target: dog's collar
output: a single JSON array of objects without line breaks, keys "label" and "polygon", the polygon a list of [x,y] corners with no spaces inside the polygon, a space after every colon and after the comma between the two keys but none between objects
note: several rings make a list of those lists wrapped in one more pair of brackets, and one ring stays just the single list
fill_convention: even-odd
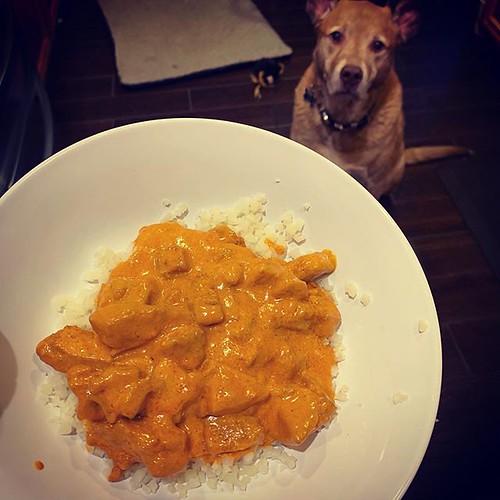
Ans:
[{"label": "dog's collar", "polygon": [[310,87],[305,90],[303,98],[311,107],[316,106],[318,109],[322,123],[327,127],[335,131],[356,131],[361,129],[367,125],[370,112],[358,121],[349,123],[343,123],[335,120],[330,114],[318,101],[314,93],[313,87]]}]

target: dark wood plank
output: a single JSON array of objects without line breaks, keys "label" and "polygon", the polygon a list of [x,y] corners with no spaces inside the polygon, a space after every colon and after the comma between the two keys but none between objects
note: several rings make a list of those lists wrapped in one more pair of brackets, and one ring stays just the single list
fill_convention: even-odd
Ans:
[{"label": "dark wood plank", "polygon": [[463,357],[471,371],[476,374],[498,373],[500,370],[499,358],[498,354],[500,351],[500,314],[489,318],[482,318],[476,321],[472,321],[451,325],[450,328],[455,341]]}]

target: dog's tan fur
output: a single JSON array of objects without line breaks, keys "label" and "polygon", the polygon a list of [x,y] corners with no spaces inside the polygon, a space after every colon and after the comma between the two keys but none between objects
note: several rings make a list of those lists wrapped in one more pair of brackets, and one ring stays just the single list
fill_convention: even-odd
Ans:
[{"label": "dog's tan fur", "polygon": [[[375,197],[379,197],[393,189],[402,179],[406,163],[432,159],[452,154],[463,153],[463,149],[434,147],[422,149],[414,148],[405,152],[404,139],[404,121],[402,109],[402,87],[394,69],[394,51],[399,42],[408,38],[415,29],[415,22],[411,15],[394,15],[388,7],[379,7],[367,1],[359,0],[321,1],[317,0],[307,2],[318,33],[312,62],[296,87],[291,138],[322,154],[348,172],[368,189]],[[335,130],[325,125],[321,118],[319,108],[324,108],[335,121],[344,124],[358,122],[367,116],[367,125],[357,130]],[[346,80],[339,75],[345,66],[361,69],[362,77],[355,85],[346,86]],[[313,106],[303,98],[307,89],[313,92],[316,102]]]}]

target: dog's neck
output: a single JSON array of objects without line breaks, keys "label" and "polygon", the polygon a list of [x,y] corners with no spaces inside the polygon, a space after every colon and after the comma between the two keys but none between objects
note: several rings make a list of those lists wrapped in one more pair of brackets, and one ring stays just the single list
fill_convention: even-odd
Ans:
[{"label": "dog's neck", "polygon": [[[328,117],[334,124],[340,125],[337,127],[333,126],[333,130],[358,130],[368,124],[376,108],[385,100],[384,95],[388,92],[389,85],[376,85],[369,89],[366,95],[362,97],[348,94],[330,94],[325,83],[319,77],[315,77],[308,88],[308,90],[312,96],[321,118],[324,123],[328,121]],[[311,101],[306,97],[305,98],[311,105]]]},{"label": "dog's neck", "polygon": [[[356,121],[342,121],[338,119],[329,110],[323,103],[322,99],[317,96],[315,87],[312,85],[306,89],[303,98],[310,106],[316,108],[320,119],[324,126],[334,131],[349,132],[360,130],[367,125],[369,117],[369,112]],[[337,113],[338,116],[341,113]]]}]

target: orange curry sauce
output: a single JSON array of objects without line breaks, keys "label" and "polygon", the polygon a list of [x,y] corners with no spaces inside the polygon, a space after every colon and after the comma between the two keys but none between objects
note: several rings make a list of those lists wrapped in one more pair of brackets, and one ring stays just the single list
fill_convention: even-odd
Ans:
[{"label": "orange curry sauce", "polygon": [[115,481],[134,463],[144,463],[154,477],[174,476],[196,457],[210,463],[225,456],[237,457],[258,447],[278,442],[293,446],[301,444],[308,436],[330,420],[335,410],[331,370],[336,362],[334,352],[326,340],[340,325],[340,314],[332,298],[313,281],[320,276],[335,271],[336,256],[328,250],[303,256],[289,262],[275,258],[265,259],[256,256],[232,230],[223,226],[204,232],[187,229],[176,223],[162,223],[142,228],[135,242],[133,254],[113,270],[108,281],[101,287],[94,312],[90,316],[92,331],[69,325],[41,341],[35,349],[39,357],[55,369],[66,373],[69,386],[78,398],[77,417],[83,421],[87,430],[87,443],[105,451],[114,464],[109,480]]}]

